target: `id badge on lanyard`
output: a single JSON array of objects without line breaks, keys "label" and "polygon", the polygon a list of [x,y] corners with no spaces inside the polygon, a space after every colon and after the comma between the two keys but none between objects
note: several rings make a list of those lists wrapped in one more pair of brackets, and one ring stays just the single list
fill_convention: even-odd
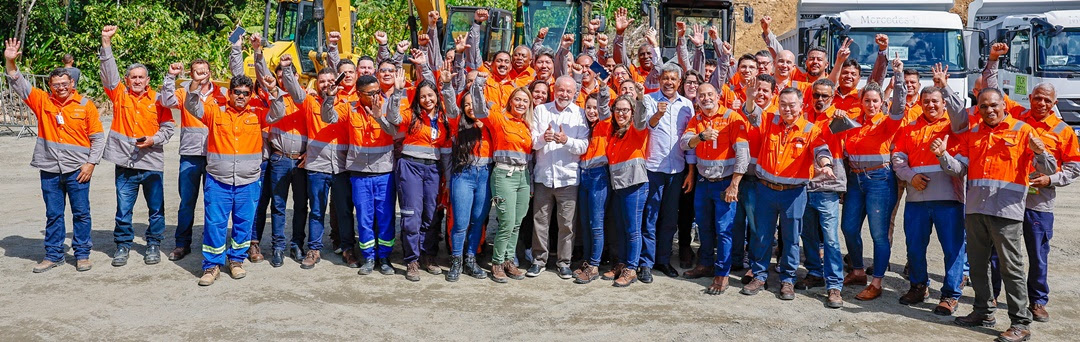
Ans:
[{"label": "id badge on lanyard", "polygon": [[431,140],[434,141],[438,139],[439,135],[437,123],[437,119],[433,116],[430,120],[431,134]]},{"label": "id badge on lanyard", "polygon": [[57,113],[55,116],[57,124],[59,125],[63,125],[65,124],[63,114],[61,113]]}]

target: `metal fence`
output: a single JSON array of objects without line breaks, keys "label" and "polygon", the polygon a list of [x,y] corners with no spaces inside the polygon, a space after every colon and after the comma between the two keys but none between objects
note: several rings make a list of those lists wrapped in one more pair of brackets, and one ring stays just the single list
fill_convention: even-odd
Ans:
[{"label": "metal fence", "polygon": [[[0,77],[0,135],[14,135],[19,138],[36,136],[37,121],[36,117],[17,94],[11,89],[5,77]],[[39,87],[43,89],[47,88],[47,75],[24,75],[32,86]]]}]

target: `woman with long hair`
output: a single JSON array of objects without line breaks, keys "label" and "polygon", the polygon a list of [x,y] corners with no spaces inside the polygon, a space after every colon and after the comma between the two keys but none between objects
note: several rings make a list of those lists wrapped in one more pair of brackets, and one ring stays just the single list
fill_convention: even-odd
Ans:
[{"label": "woman with long hair", "polygon": [[611,122],[610,135],[606,153],[609,162],[610,181],[613,191],[613,207],[617,213],[617,227],[623,229],[620,257],[621,262],[605,274],[605,279],[614,279],[613,285],[617,287],[628,286],[637,280],[636,270],[641,248],[641,231],[643,210],[648,190],[648,180],[645,167],[645,153],[649,138],[648,125],[648,116],[644,112],[642,89],[638,88],[635,95],[622,95],[617,98],[612,107],[613,111]]},{"label": "woman with long hair", "polygon": [[536,107],[551,101],[551,93],[550,89],[551,85],[546,81],[542,80],[537,80],[529,84],[528,88],[532,101],[532,107]]},{"label": "woman with long hair", "polygon": [[431,227],[434,217],[439,188],[440,173],[438,169],[439,147],[445,144],[450,126],[440,104],[438,90],[433,82],[425,80],[417,85],[409,108],[401,113],[402,120],[397,131],[404,135],[401,157],[397,162],[396,172],[400,205],[404,259],[407,267],[405,278],[411,281],[419,281],[419,270],[423,269],[432,274],[441,274],[441,269],[436,265],[434,251],[425,250],[425,239],[438,239],[438,230]]},{"label": "woman with long hair", "polygon": [[585,284],[599,278],[598,267],[600,263],[605,240],[604,235],[605,210],[609,193],[608,160],[606,154],[607,141],[611,132],[610,92],[605,82],[597,82],[599,86],[598,91],[588,96],[585,102],[584,111],[587,124],[590,130],[590,137],[587,150],[581,157],[578,202],[581,221],[592,234],[583,234],[586,260],[579,269],[574,272],[575,283]]},{"label": "woman with long hair", "polygon": [[450,173],[450,198],[453,222],[450,234],[451,267],[446,276],[446,280],[452,282],[457,281],[462,272],[475,278],[482,279],[487,277],[487,272],[478,266],[475,255],[479,247],[483,232],[483,225],[487,219],[490,207],[491,194],[489,184],[492,159],[492,139],[489,129],[475,117],[473,97],[464,95],[454,103],[458,93],[450,83],[449,71],[444,72],[442,86],[444,106],[452,128],[450,132],[453,146],[449,163]]},{"label": "woman with long hair", "polygon": [[494,168],[490,177],[493,202],[496,208],[499,225],[495,238],[492,259],[492,279],[499,283],[506,283],[508,277],[519,280],[524,278],[524,274],[513,262],[516,251],[520,227],[527,211],[531,189],[531,180],[528,162],[532,149],[532,138],[530,128],[533,107],[531,94],[528,89],[523,87],[514,89],[510,94],[508,102],[504,104],[488,104],[482,89],[488,75],[481,73],[477,77],[469,91],[472,98],[474,116],[490,130],[492,140]]}]

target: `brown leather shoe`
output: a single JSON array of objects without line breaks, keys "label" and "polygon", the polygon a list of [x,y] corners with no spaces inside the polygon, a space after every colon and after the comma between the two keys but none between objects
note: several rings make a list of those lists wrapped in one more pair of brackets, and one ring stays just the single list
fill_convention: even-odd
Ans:
[{"label": "brown leather shoe", "polygon": [[619,278],[613,282],[613,286],[618,287],[626,287],[633,283],[637,281],[637,275],[636,270],[627,268],[623,270],[620,274]]},{"label": "brown leather shoe", "polygon": [[922,284],[912,284],[907,292],[899,298],[899,303],[905,305],[913,305],[921,303],[929,296],[929,290],[927,286]]},{"label": "brown leather shoe", "polygon": [[419,273],[419,264],[417,261],[413,261],[409,263],[408,262],[406,271],[405,278],[410,281],[416,282],[420,280]]},{"label": "brown leather shoe", "polygon": [[1001,334],[999,336],[995,341],[1000,342],[1013,342],[1026,341],[1030,339],[1031,335],[1030,330],[1017,327],[1010,327],[1010,328]]},{"label": "brown leather shoe", "polygon": [[1032,313],[1034,320],[1038,322],[1049,322],[1050,318],[1048,313],[1045,308],[1045,305],[1041,304],[1032,304],[1029,309]]},{"label": "brown leather shoe", "polygon": [[723,294],[728,287],[729,278],[725,276],[714,276],[712,284],[705,290],[705,294],[716,295]]},{"label": "brown leather shoe", "polygon": [[493,264],[491,271],[491,279],[497,283],[505,283],[509,280],[505,273],[503,268],[503,264]]},{"label": "brown leather shoe", "polygon": [[33,269],[33,273],[41,273],[49,270],[53,268],[61,266],[64,262],[63,260],[55,262],[47,260],[43,260],[37,264]]},{"label": "brown leather shoe", "polygon": [[853,272],[849,272],[845,277],[843,283],[844,286],[849,286],[856,285],[863,286],[869,282],[865,273],[860,276],[856,276]]},{"label": "brown leather shoe", "polygon": [[524,279],[524,272],[522,271],[510,261],[508,260],[503,262],[503,269],[507,276],[512,279],[516,280],[520,280]]},{"label": "brown leather shoe", "polygon": [[987,315],[979,314],[975,312],[972,312],[965,316],[957,317],[954,319],[954,323],[961,326],[973,327],[977,326],[988,327],[992,327],[996,325],[996,318],[992,315]]},{"label": "brown leather shoe", "polygon": [[250,247],[248,251],[248,260],[252,262],[252,263],[256,263],[260,262],[264,260],[264,256],[262,255],[258,240],[251,240],[250,243]]},{"label": "brown leather shoe", "polygon": [[623,263],[618,263],[611,269],[601,275],[601,280],[610,280],[612,281],[620,277],[622,271],[626,269],[626,265]]},{"label": "brown leather shoe", "polygon": [[88,259],[79,259],[76,263],[76,270],[80,272],[88,271],[92,268],[92,264],[90,260]]},{"label": "brown leather shoe", "polygon": [[227,265],[229,269],[230,275],[233,279],[241,279],[245,277],[247,273],[244,269],[242,262],[232,261],[228,261]]},{"label": "brown leather shoe", "polygon": [[767,285],[765,281],[754,278],[751,282],[743,287],[740,291],[741,294],[748,295],[755,295],[763,289],[767,289]]},{"label": "brown leather shoe", "polygon": [[939,315],[945,316],[949,316],[953,314],[957,308],[959,303],[956,299],[942,297],[940,300],[939,304],[934,308],[933,313]]},{"label": "brown leather shoe", "polygon": [[683,273],[683,277],[687,279],[696,279],[713,275],[713,268],[711,267],[700,265],[696,265],[694,268]]},{"label": "brown leather shoe", "polygon": [[301,263],[301,269],[310,269],[314,268],[317,263],[321,261],[320,250],[308,250],[305,257]]},{"label": "brown leather shoe", "polygon": [[586,284],[590,282],[599,278],[598,267],[589,265],[588,263],[583,263],[582,267],[574,272],[574,282],[578,284]]},{"label": "brown leather shoe", "polygon": [[343,250],[342,255],[343,260],[349,268],[360,268],[360,262],[356,256],[357,254],[355,248],[348,248]]},{"label": "brown leather shoe", "polygon": [[204,286],[208,286],[213,284],[220,275],[220,266],[214,266],[210,268],[204,269],[204,274],[200,278],[197,285]]},{"label": "brown leather shoe", "polygon": [[438,275],[442,273],[441,268],[437,264],[435,256],[427,256],[421,255],[420,260],[420,269],[421,269],[433,275]]},{"label": "brown leather shoe", "polygon": [[830,308],[834,308],[834,309],[843,307],[844,302],[843,301],[840,289],[828,289],[828,297],[826,303],[826,307]]},{"label": "brown leather shoe", "polygon": [[787,282],[783,282],[780,291],[779,298],[782,300],[786,300],[788,301],[796,299],[795,298],[794,284]]},{"label": "brown leather shoe", "polygon": [[178,247],[173,249],[173,251],[169,254],[168,259],[171,261],[177,261],[183,259],[187,255],[191,253],[191,249],[186,247]]},{"label": "brown leather shoe", "polygon": [[871,284],[865,287],[859,294],[857,294],[855,298],[862,301],[867,301],[875,299],[881,296],[882,292],[882,288]]}]

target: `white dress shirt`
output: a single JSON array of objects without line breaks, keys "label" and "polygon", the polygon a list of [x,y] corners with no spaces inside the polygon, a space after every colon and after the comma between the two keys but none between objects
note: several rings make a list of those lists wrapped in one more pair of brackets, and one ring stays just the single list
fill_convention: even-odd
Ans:
[{"label": "white dress shirt", "polygon": [[[549,188],[558,188],[578,185],[579,165],[581,155],[585,153],[588,147],[589,131],[582,109],[572,102],[560,112],[554,101],[534,108],[534,123],[532,127],[533,148],[535,152],[535,166],[533,171],[534,183],[540,183]],[[556,133],[562,131],[567,137],[567,141],[563,144],[545,141],[543,133],[550,128]]]}]

